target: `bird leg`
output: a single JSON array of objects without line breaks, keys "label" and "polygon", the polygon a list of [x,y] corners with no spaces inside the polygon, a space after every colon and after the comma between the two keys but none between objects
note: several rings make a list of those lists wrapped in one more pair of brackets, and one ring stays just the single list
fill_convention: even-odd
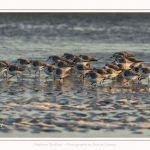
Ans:
[{"label": "bird leg", "polygon": [[106,80],[104,79],[100,82],[102,83]]},{"label": "bird leg", "polygon": [[59,81],[61,82],[61,80],[63,80],[61,77]]},{"label": "bird leg", "polygon": [[80,76],[80,79],[83,75],[82,73]]},{"label": "bird leg", "polygon": [[74,69],[72,67],[70,71],[72,75],[72,73],[75,73]]},{"label": "bird leg", "polygon": [[31,73],[31,72],[29,68],[28,69],[30,75]]},{"label": "bird leg", "polygon": [[16,73],[17,79],[19,79],[18,75]]},{"label": "bird leg", "polygon": [[47,76],[47,77],[44,78],[46,79],[50,77],[51,76]]},{"label": "bird leg", "polygon": [[93,83],[95,82],[91,83],[91,85],[95,84]]},{"label": "bird leg", "polygon": [[82,77],[83,81],[85,77],[83,74]]},{"label": "bird leg", "polygon": [[143,77],[140,78],[139,76],[138,80],[141,81],[142,79],[146,79]]},{"label": "bird leg", "polygon": [[13,76],[9,77],[9,79],[13,77],[15,75],[11,75]]},{"label": "bird leg", "polygon": [[22,81],[23,79],[23,74],[22,76]]},{"label": "bird leg", "polygon": [[5,71],[5,73],[4,71],[2,75],[4,76],[4,73],[7,77],[7,71]]},{"label": "bird leg", "polygon": [[3,72],[6,74],[7,77],[7,71]]},{"label": "bird leg", "polygon": [[84,74],[82,74],[78,77],[82,78],[83,81],[84,79]]},{"label": "bird leg", "polygon": [[126,83],[128,82],[128,80],[125,82],[123,83]]},{"label": "bird leg", "polygon": [[55,82],[55,75],[53,78]]},{"label": "bird leg", "polygon": [[148,87],[149,85],[149,77],[148,79]]},{"label": "bird leg", "polygon": [[97,83],[93,82],[92,84],[91,82],[91,85],[95,84],[96,87]]}]

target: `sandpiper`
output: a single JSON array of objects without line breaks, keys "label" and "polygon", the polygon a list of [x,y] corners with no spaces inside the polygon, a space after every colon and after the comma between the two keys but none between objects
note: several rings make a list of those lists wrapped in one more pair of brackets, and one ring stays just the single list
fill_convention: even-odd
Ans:
[{"label": "sandpiper", "polygon": [[7,67],[10,63],[7,61],[3,60],[1,61],[0,62],[1,62],[7,65]]},{"label": "sandpiper", "polygon": [[131,80],[133,83],[134,80],[139,78],[140,76],[141,75],[131,70],[123,70],[122,73],[121,73],[123,78],[127,80]]},{"label": "sandpiper", "polygon": [[95,83],[98,84],[96,83],[100,83],[100,84],[104,81],[104,77],[99,74],[95,72],[89,72],[85,74],[84,77],[85,78],[89,81],[92,82],[91,85]]},{"label": "sandpiper", "polygon": [[125,69],[130,69],[130,67],[124,63],[116,63],[116,64],[119,68],[120,70]]},{"label": "sandpiper", "polygon": [[102,68],[104,69],[108,69],[111,68],[117,71],[121,70],[120,69],[117,65],[118,64],[110,64],[109,63],[105,64],[106,65]]},{"label": "sandpiper", "polygon": [[[124,59],[126,62],[126,59],[130,61],[131,63],[132,61],[131,65],[134,64],[139,65],[144,61],[141,61],[134,57],[127,57],[120,55],[116,55],[115,57],[115,61],[117,61],[119,59]],[[127,61],[127,63],[128,63],[128,62]]]},{"label": "sandpiper", "polygon": [[9,65],[4,64],[6,63],[0,62],[0,72],[2,72],[4,76],[4,72],[7,76],[7,66]]},{"label": "sandpiper", "polygon": [[76,57],[76,55],[68,53],[64,53],[64,55],[62,57],[68,60],[70,60]]},{"label": "sandpiper", "polygon": [[148,86],[149,84],[150,80],[149,82],[150,74],[150,68],[149,67],[145,67],[143,68],[139,68],[139,75],[140,73],[143,78],[148,78]]},{"label": "sandpiper", "polygon": [[17,66],[19,66],[25,69],[29,69],[28,70],[31,74],[30,68],[29,70],[30,65],[30,61],[26,59],[19,58],[19,60],[18,58],[16,62],[15,62]]},{"label": "sandpiper", "polygon": [[69,75],[68,72],[70,70],[65,70],[62,68],[53,68],[52,71],[53,72],[54,80],[57,79],[57,78],[61,80],[62,79]]},{"label": "sandpiper", "polygon": [[[141,63],[137,64],[138,63],[132,63],[134,64],[130,65],[130,69],[138,73],[139,73],[140,68],[146,68],[146,65],[145,65]],[[141,79],[142,79],[142,78],[141,77]]]},{"label": "sandpiper", "polygon": [[125,59],[127,59],[132,62],[135,63],[142,63],[143,61],[136,59],[138,58],[132,57],[128,57]]},{"label": "sandpiper", "polygon": [[128,63],[132,64],[132,62],[125,58],[120,58],[115,61],[115,62],[120,63]]},{"label": "sandpiper", "polygon": [[76,58],[72,58],[72,61],[77,64],[82,64],[86,66],[90,66],[89,61],[84,59],[80,57],[74,57]]},{"label": "sandpiper", "polygon": [[[139,73],[139,67],[130,67],[131,69],[132,70],[137,73]],[[127,69],[126,68],[126,70],[127,70]]]},{"label": "sandpiper", "polygon": [[115,53],[114,53],[112,57],[109,58],[112,58],[116,56],[116,55],[120,55],[126,57],[133,57],[135,56],[128,52],[117,52]]},{"label": "sandpiper", "polygon": [[47,78],[51,75],[52,75],[53,68],[57,68],[53,65],[47,64],[45,64],[44,71],[47,75],[50,75],[45,78]]},{"label": "sandpiper", "polygon": [[88,67],[82,64],[76,64],[73,68],[75,72],[76,72],[82,75],[79,77],[81,77],[86,73],[92,70]]},{"label": "sandpiper", "polygon": [[[22,72],[24,71],[24,68],[22,68],[16,65],[9,65],[7,66],[7,73],[12,75],[12,76],[8,78],[11,78],[16,75],[19,80],[19,79],[17,75],[19,74],[22,75]],[[23,76],[22,77],[23,77]],[[22,79],[23,79],[23,78]]]},{"label": "sandpiper", "polygon": [[144,64],[142,62],[139,66],[138,64],[139,69],[142,68],[146,68],[148,67]]},{"label": "sandpiper", "polygon": [[63,59],[65,60],[61,59],[63,60],[59,60],[56,62],[60,61],[64,61],[69,64],[69,65],[74,66],[75,63],[71,61],[73,60],[69,60]]},{"label": "sandpiper", "polygon": [[80,55],[78,56],[85,60],[90,61],[96,61],[98,60],[88,55]]},{"label": "sandpiper", "polygon": [[65,61],[56,61],[58,62],[54,63],[55,66],[61,68],[68,70],[68,69],[72,69],[73,65],[70,64]]},{"label": "sandpiper", "polygon": [[124,58],[124,55],[115,54],[113,57],[109,57],[112,58],[113,61],[115,61],[119,59]]},{"label": "sandpiper", "polygon": [[126,79],[123,78],[121,73],[120,73],[115,77],[111,79],[118,82],[124,82],[124,79],[126,82]]},{"label": "sandpiper", "polygon": [[92,71],[97,73],[104,77],[105,78],[107,78],[109,74],[108,73],[106,69],[97,68],[93,68]]},{"label": "sandpiper", "polygon": [[128,67],[130,67],[131,63],[132,64],[134,63],[125,58],[121,58],[119,59],[118,59],[114,62],[115,64],[122,63],[126,65]]},{"label": "sandpiper", "polygon": [[41,70],[45,67],[45,63],[41,62],[43,61],[37,60],[30,60],[30,64],[32,69],[35,70],[35,75],[39,70],[39,77],[40,75],[40,70]]},{"label": "sandpiper", "polygon": [[49,56],[49,58],[45,61],[49,61],[51,65],[52,64],[53,65],[55,63],[60,60],[62,60],[64,59],[60,56],[55,55],[57,56],[52,55],[54,56]]},{"label": "sandpiper", "polygon": [[111,68],[107,69],[106,70],[108,74],[108,78],[111,79],[116,78],[114,77],[118,76],[118,74],[122,71],[117,71]]}]

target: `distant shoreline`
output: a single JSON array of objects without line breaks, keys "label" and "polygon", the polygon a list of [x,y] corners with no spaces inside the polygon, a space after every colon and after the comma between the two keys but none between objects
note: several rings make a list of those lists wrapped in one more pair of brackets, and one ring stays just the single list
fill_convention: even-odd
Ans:
[{"label": "distant shoreline", "polygon": [[108,20],[106,19],[115,20],[133,19],[140,20],[149,20],[150,18],[150,13],[140,12],[137,13],[133,12],[126,12],[128,13],[121,12],[115,13],[117,12],[105,12],[107,13],[99,12],[82,12],[84,13],[78,12],[70,12],[66,13],[62,12],[63,13],[58,12],[54,12],[42,13],[44,12],[39,13],[33,12],[34,13],[15,12],[9,13],[11,12],[6,13],[6,12],[4,13],[0,13],[0,19],[12,20],[17,18],[18,20],[23,19],[39,19],[46,18],[44,19],[49,18],[64,19],[77,19],[75,18],[83,19],[87,18],[88,19],[97,19]]}]

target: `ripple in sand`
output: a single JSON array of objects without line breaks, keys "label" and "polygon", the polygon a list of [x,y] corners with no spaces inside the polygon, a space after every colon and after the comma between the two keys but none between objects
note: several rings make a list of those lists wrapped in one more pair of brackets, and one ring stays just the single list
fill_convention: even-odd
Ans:
[{"label": "ripple in sand", "polygon": [[138,118],[134,121],[139,122],[149,122],[148,119],[143,116],[142,116]]},{"label": "ripple in sand", "polygon": [[25,128],[19,127],[17,128],[15,129],[21,132],[25,132],[29,131]]},{"label": "ripple in sand", "polygon": [[33,129],[35,130],[31,131],[31,133],[36,133],[37,134],[41,132],[41,130],[37,129]]},{"label": "ripple in sand", "polygon": [[7,128],[2,128],[1,126],[0,131],[1,132],[7,133],[11,133],[15,130]]},{"label": "ripple in sand", "polygon": [[78,130],[79,133],[86,133],[90,131],[88,129],[84,129],[82,130]]},{"label": "ripple in sand", "polygon": [[71,100],[70,100],[63,98],[64,99],[56,100],[56,102],[57,104],[62,105],[69,105],[69,104]]},{"label": "ripple in sand", "polygon": [[73,132],[77,130],[77,128],[73,125],[68,125],[66,129],[68,131],[72,131]]},{"label": "ripple in sand", "polygon": [[128,102],[128,100],[126,99],[119,99],[121,100],[117,100],[116,102],[120,103],[124,103],[123,104]]},{"label": "ripple in sand", "polygon": [[73,112],[71,113],[79,117],[86,117],[88,115],[86,114],[75,112]]},{"label": "ripple in sand", "polygon": [[31,123],[39,123],[40,122],[40,118],[35,118],[29,121]]},{"label": "ripple in sand", "polygon": [[26,121],[26,119],[24,118],[17,118],[15,119],[14,117],[13,122],[17,122],[18,123]]},{"label": "ripple in sand", "polygon": [[54,113],[47,113],[45,116],[46,120],[47,119],[55,118],[56,116],[56,114]]},{"label": "ripple in sand", "polygon": [[40,130],[43,132],[48,132],[46,133],[53,132],[61,133],[63,131],[53,129],[45,128]]},{"label": "ripple in sand", "polygon": [[143,134],[143,132],[137,132],[139,131],[135,132],[131,132],[134,134]]}]

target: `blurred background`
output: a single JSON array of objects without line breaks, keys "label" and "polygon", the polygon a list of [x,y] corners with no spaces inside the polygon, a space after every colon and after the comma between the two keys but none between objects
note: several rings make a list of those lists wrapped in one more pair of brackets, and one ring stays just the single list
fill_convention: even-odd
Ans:
[{"label": "blurred background", "polygon": [[0,48],[1,54],[0,59],[5,58],[11,60],[14,58],[23,57],[47,57],[47,53],[52,54],[58,54],[60,55],[65,52],[82,53],[100,52],[125,51],[139,52],[144,51],[149,51],[150,23],[150,13],[0,13]]}]

